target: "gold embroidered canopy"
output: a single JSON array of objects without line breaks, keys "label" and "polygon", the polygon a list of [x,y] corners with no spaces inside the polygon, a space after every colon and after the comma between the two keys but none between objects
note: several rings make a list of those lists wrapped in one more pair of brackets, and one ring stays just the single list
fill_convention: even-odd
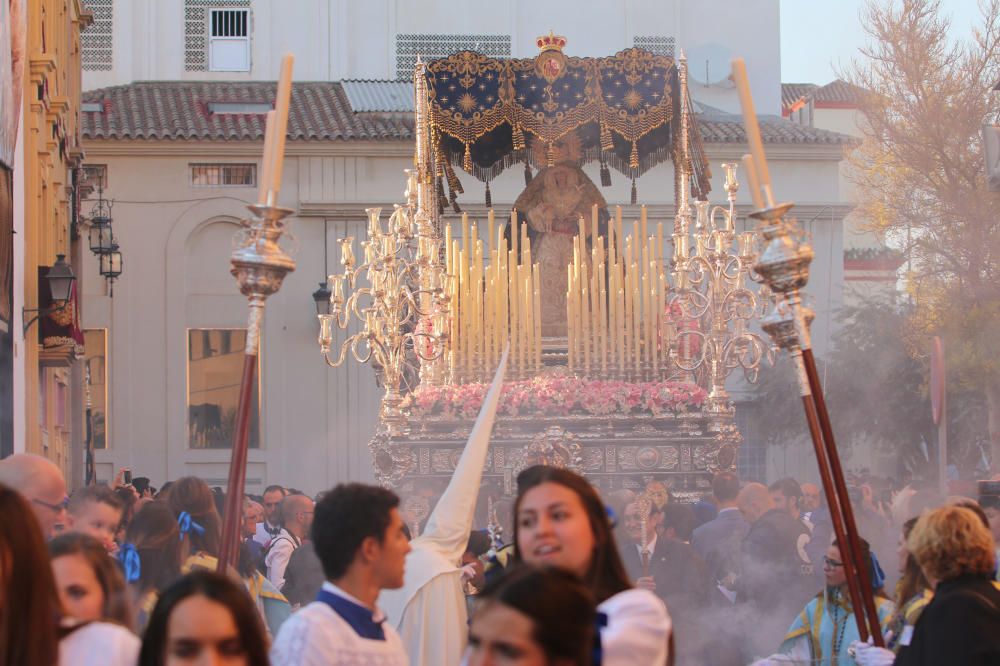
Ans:
[{"label": "gold embroidered canopy", "polygon": [[[426,63],[426,70],[431,137],[442,199],[441,176],[448,180],[453,205],[461,186],[453,171],[455,164],[487,184],[507,167],[520,162],[541,169],[569,156],[580,164],[600,160],[602,185],[610,185],[609,165],[633,180],[660,163],[679,154],[679,84],[675,59],[634,47],[607,58],[568,57],[561,51],[567,40],[551,33],[536,40],[541,52],[533,59],[496,59],[468,50]],[[691,130],[693,186],[696,195],[708,192],[708,171],[697,127]]]}]

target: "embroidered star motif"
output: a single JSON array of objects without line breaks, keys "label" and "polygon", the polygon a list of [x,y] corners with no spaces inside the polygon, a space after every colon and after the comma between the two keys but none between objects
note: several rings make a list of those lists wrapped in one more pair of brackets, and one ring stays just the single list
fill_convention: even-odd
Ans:
[{"label": "embroidered star motif", "polygon": [[643,101],[642,96],[638,92],[631,88],[626,94],[623,99],[625,103],[630,109],[637,109]]},{"label": "embroidered star motif", "polygon": [[477,105],[475,98],[470,93],[466,93],[460,97],[457,103],[459,107],[463,112],[468,113],[475,109]]}]

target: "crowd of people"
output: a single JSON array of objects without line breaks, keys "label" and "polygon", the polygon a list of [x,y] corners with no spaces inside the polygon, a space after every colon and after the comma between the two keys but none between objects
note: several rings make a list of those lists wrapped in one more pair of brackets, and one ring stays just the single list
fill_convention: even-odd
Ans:
[{"label": "crowd of people", "polygon": [[568,666],[692,664],[981,665],[1000,663],[1000,587],[997,583],[997,543],[1000,536],[1000,484],[984,482],[977,497],[937,497],[931,489],[907,488],[881,500],[864,484],[851,492],[885,648],[861,640],[847,586],[844,559],[819,487],[787,478],[766,486],[720,471],[712,480],[711,493],[695,505],[676,502],[662,482],[605,494],[573,471],[547,466],[529,467],[520,473],[510,518],[510,543],[502,544],[497,529],[468,531],[469,497],[454,479],[419,537],[412,540],[396,494],[382,487],[346,483],[313,497],[277,484],[244,498],[239,562],[219,569],[224,495],[196,477],[179,478],[156,489],[144,478],[79,488],[69,495],[60,469],[42,457],[19,453],[0,464],[0,666],[104,666],[222,664],[258,666],[500,664]]}]

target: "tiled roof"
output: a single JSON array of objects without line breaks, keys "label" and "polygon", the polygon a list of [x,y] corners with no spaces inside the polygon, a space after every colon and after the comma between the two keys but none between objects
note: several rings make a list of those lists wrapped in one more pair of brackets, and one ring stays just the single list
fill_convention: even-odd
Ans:
[{"label": "tiled roof", "polygon": [[[801,125],[775,115],[759,115],[758,119],[762,139],[765,143],[778,144],[847,144],[855,141],[852,137],[837,132]],[[702,113],[697,115],[704,143],[746,143],[746,138],[742,115],[732,114],[702,103]]]},{"label": "tiled roof", "polygon": [[[84,92],[81,102],[102,104],[103,112],[81,112],[81,133],[87,139],[258,140],[264,138],[264,114],[213,114],[208,105],[214,102],[241,103],[273,103],[276,87],[274,82],[157,82],[136,83]],[[412,138],[413,114],[354,113],[341,84],[331,82],[298,82],[293,85],[287,137],[292,140],[391,140]]]},{"label": "tiled roof", "polygon": [[[261,140],[264,132],[264,115],[251,113],[211,113],[211,103],[261,104],[274,102],[275,82],[136,82],[131,84],[84,92],[81,100],[87,104],[100,104],[102,111],[81,111],[81,133],[86,139],[205,140]],[[411,140],[413,135],[411,83],[395,81],[340,81],[294,83],[288,126],[288,139],[295,140]],[[775,116],[760,116],[762,139],[768,143],[841,144],[852,140],[845,135],[799,125]],[[741,117],[699,103],[697,117],[705,143],[742,143],[746,140]]]},{"label": "tiled roof", "polygon": [[809,83],[782,83],[782,107],[783,113],[788,114],[797,103],[803,100],[812,101],[819,107],[826,105],[837,106],[845,106],[856,105],[865,91],[858,87],[840,79],[835,80],[823,86]]},{"label": "tiled roof", "polygon": [[854,85],[837,78],[836,80],[816,89],[811,96],[818,104],[828,103],[837,104],[856,104],[865,91]]},{"label": "tiled roof", "polygon": [[813,92],[819,86],[811,83],[781,83],[782,109],[786,110],[796,104],[799,100]]},{"label": "tiled roof", "polygon": [[351,108],[356,112],[405,112],[412,113],[414,109],[414,90],[412,81],[362,80],[343,80],[341,84],[347,96]]}]

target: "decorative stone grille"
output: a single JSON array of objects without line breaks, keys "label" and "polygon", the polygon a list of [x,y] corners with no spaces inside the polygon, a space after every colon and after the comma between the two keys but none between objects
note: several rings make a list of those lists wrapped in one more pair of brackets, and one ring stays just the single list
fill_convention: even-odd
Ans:
[{"label": "decorative stone grille", "polygon": [[416,59],[418,55],[426,62],[431,59],[445,57],[459,51],[468,50],[476,51],[490,57],[511,57],[511,37],[507,35],[466,35],[444,34],[397,34],[396,39],[396,79],[401,80],[412,80]]},{"label": "decorative stone grille", "polygon": [[94,15],[94,22],[81,33],[81,55],[82,69],[89,71],[110,71],[113,67],[113,16],[114,0],[84,0],[84,6]]},{"label": "decorative stone grille", "polygon": [[634,36],[633,41],[633,46],[637,48],[642,48],[649,51],[655,55],[673,57],[675,54],[675,38],[663,36]]}]

